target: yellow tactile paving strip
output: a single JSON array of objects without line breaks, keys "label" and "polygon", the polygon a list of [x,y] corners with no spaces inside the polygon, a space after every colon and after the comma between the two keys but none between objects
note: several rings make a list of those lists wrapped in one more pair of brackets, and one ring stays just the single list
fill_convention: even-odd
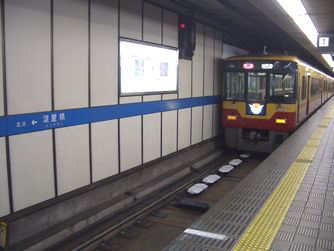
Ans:
[{"label": "yellow tactile paving strip", "polygon": [[287,213],[296,194],[313,159],[315,153],[320,144],[323,135],[330,122],[330,121],[334,114],[334,107],[332,107],[326,114],[302,150],[274,191],[265,203],[245,232],[236,244],[233,250],[238,251],[256,251],[269,250],[272,243],[280,227],[284,220]]}]

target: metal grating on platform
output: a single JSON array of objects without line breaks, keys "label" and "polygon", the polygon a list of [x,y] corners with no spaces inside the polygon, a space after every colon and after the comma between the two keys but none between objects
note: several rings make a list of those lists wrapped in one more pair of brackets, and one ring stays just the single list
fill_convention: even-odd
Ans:
[{"label": "metal grating on platform", "polygon": [[[164,250],[230,250],[234,248],[240,250],[333,250],[334,240],[333,230],[334,226],[333,218],[334,212],[334,175],[332,171],[334,147],[334,134],[331,130],[333,125],[332,119],[334,111],[331,107],[334,102],[332,99],[286,141],[255,170],[244,180],[188,229],[203,231],[210,234],[208,236],[188,234],[187,230]],[[226,239],[217,240],[213,235],[226,236]],[[244,236],[243,245],[239,245],[242,241],[241,236]],[[259,242],[259,235],[265,241]],[[269,227],[264,227],[270,221]],[[260,224],[256,225],[257,220]],[[259,217],[261,213],[263,217]]]},{"label": "metal grating on platform", "polygon": [[[290,225],[298,228],[293,233],[293,239],[285,240],[282,242],[277,242],[282,239],[277,235],[271,247],[272,249],[285,250],[334,250],[333,241],[334,243],[334,213],[332,216],[331,212],[334,208],[334,204],[331,206],[332,195],[329,191],[331,185],[334,181],[330,181],[333,174],[332,167],[334,163],[333,159],[334,147],[334,136],[333,125],[328,118],[333,116],[333,109],[330,109],[321,123],[321,127],[316,130],[317,133],[321,134],[320,130],[324,130],[323,139],[314,156],[313,161],[306,175],[302,185],[298,193],[306,196],[306,203],[300,216],[296,216],[293,223],[287,218],[279,230],[284,232],[283,228]],[[301,198],[296,196],[294,202]],[[292,206],[289,211],[293,210]],[[325,127],[329,127],[327,131]],[[328,211],[326,208],[330,208]]]}]

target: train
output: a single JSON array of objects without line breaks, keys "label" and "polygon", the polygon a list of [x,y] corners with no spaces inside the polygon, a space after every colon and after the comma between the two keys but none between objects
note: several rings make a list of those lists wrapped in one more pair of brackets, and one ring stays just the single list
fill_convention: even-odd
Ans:
[{"label": "train", "polygon": [[248,55],[244,56],[236,56],[225,59],[223,63],[223,83],[222,114],[221,119],[225,144],[226,147],[247,151],[269,153],[275,149],[325,102],[334,94],[334,78],[305,63],[294,56],[286,55]]}]

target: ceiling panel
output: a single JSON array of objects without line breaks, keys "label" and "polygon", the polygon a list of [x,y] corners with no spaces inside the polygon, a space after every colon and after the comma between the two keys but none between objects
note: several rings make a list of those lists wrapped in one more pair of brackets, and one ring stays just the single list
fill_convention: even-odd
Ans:
[{"label": "ceiling panel", "polygon": [[314,24],[317,29],[319,33],[329,32],[334,33],[334,1],[332,0],[304,0],[302,1]]},{"label": "ceiling panel", "polygon": [[[265,45],[272,51],[280,53],[289,52],[312,64],[317,67],[329,73],[331,70],[324,60],[321,55],[313,45],[299,29],[292,20],[281,7],[276,0],[146,0],[168,4],[178,5],[187,10],[195,16],[200,15],[205,16],[210,19],[215,20],[215,27],[220,27],[224,34],[224,42],[230,42],[254,53],[260,53]],[[334,0],[302,0],[316,27],[319,32],[330,32],[334,33]]]}]

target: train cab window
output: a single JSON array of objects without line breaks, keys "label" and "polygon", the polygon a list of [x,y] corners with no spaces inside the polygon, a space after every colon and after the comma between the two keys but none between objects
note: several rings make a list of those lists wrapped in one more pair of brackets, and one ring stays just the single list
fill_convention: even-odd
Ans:
[{"label": "train cab window", "polygon": [[269,87],[270,91],[270,95],[269,100],[273,102],[278,102],[282,103],[286,102],[290,103],[295,101],[295,95],[294,80],[291,74],[287,73],[281,74],[282,73],[276,74],[271,73],[270,76],[270,85]]},{"label": "train cab window", "polygon": [[226,95],[225,98],[227,100],[244,100],[244,81],[245,77],[244,73],[238,72],[227,72],[225,80]]},{"label": "train cab window", "polygon": [[264,102],[265,98],[266,90],[266,73],[260,73],[262,72],[255,73],[251,72],[249,73],[248,74],[248,88],[247,99],[250,101],[255,101]]}]

